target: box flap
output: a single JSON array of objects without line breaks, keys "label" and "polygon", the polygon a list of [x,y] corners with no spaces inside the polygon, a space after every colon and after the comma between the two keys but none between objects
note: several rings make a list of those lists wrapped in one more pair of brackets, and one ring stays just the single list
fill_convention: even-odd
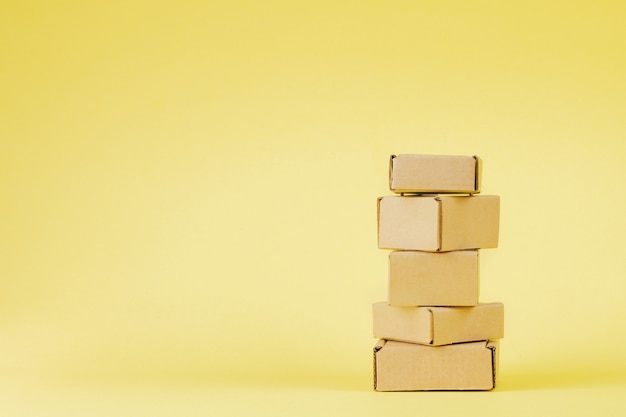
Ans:
[{"label": "box flap", "polygon": [[385,339],[380,339],[377,343],[374,348],[374,353],[375,353],[379,350],[385,345],[386,341]]},{"label": "box flap", "polygon": [[380,339],[374,347],[373,350],[373,361],[374,383],[374,390],[376,390],[377,386],[377,356],[377,352],[381,350],[387,341],[383,339]]},{"label": "box flap", "polygon": [[443,238],[443,232],[442,230],[443,226],[442,217],[443,211],[441,199],[437,196],[436,198],[435,196],[435,202],[436,200],[438,206],[437,229],[437,247],[436,251],[441,251]]},{"label": "box flap", "polygon": [[499,369],[499,362],[498,358],[499,352],[499,340],[497,339],[495,340],[490,340],[486,342],[486,348],[490,349],[492,353],[492,372],[493,388],[495,388],[498,377]]},{"label": "box flap", "polygon": [[434,321],[435,319],[432,308],[427,308],[428,314],[429,312],[430,329],[429,344],[433,346],[435,336],[434,331],[435,326],[434,325]]},{"label": "box flap", "polygon": [[476,155],[472,157],[474,158],[476,162],[475,167],[475,182],[474,193],[480,193],[482,188],[482,159]]},{"label": "box flap", "polygon": [[389,162],[389,184],[390,190],[393,190],[393,159],[397,156],[392,154],[390,157]]}]

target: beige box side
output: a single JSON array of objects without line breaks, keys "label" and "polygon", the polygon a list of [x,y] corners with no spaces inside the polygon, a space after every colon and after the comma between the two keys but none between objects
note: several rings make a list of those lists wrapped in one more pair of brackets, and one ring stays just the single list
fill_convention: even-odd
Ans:
[{"label": "beige box side", "polygon": [[381,341],[374,349],[374,389],[378,391],[412,391],[435,390],[490,390],[495,387],[498,364],[498,343],[491,341],[481,341],[434,347],[394,341]]},{"label": "beige box side", "polygon": [[373,333],[376,338],[437,346],[442,345],[480,340],[496,339],[504,337],[504,309],[502,303],[482,303],[474,307],[405,307],[391,306],[383,302],[373,304]]},{"label": "beige box side", "polygon": [[431,307],[433,324],[433,328],[432,332],[433,336],[432,345],[441,345],[469,341],[492,339],[498,339],[504,337],[504,307],[502,303],[482,303],[475,307]]},{"label": "beige box side", "polygon": [[409,251],[392,251],[389,255],[389,273],[388,278],[389,304],[393,306],[474,306],[478,304],[479,296],[479,250],[467,250],[465,251],[437,252]]},{"label": "beige box side", "polygon": [[500,196],[489,196],[442,196],[438,197],[441,201],[441,240],[440,249],[444,251],[465,248],[495,248],[498,246],[499,232]]},{"label": "beige box side", "polygon": [[435,155],[401,154],[399,155],[391,155],[389,169],[389,182],[391,191],[399,193],[480,193],[481,181],[481,161],[479,157],[473,156]]},{"label": "beige box side", "polygon": [[385,302],[373,303],[373,337],[383,339],[400,340],[424,344],[431,344],[433,338],[432,331],[432,312],[427,308],[405,307],[396,307],[390,306]]},{"label": "beige box side", "polygon": [[439,247],[440,234],[439,229],[439,202],[433,197],[412,197],[389,196],[378,199],[378,246],[382,249],[412,249],[436,251]]}]

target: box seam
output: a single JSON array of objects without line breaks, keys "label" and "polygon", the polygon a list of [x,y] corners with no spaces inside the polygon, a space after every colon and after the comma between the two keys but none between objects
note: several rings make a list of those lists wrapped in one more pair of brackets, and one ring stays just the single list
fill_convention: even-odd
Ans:
[{"label": "box seam", "polygon": [[428,313],[429,311],[430,317],[430,340],[429,344],[434,346],[434,341],[435,337],[434,333],[435,325],[434,321],[435,317],[435,315],[432,309],[431,308],[427,308]]},{"label": "box seam", "polygon": [[480,193],[481,191],[481,186],[482,166],[482,162],[479,156],[474,155],[473,157],[475,160],[475,168],[474,183],[475,181],[474,188],[474,193]]},{"label": "box seam", "polygon": [[496,386],[496,353],[497,355],[496,349],[496,345],[491,345],[490,347],[490,341],[486,341],[486,348],[487,348],[491,350],[491,354],[492,382],[492,388],[493,390]]},{"label": "box seam", "polygon": [[397,156],[392,154],[390,157],[389,162],[389,186],[391,191],[394,191],[393,184],[393,159]]}]

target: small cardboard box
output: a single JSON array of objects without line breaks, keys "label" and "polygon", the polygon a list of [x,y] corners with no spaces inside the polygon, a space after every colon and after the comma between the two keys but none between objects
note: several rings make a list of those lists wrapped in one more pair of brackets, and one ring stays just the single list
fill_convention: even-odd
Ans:
[{"label": "small cardboard box", "polygon": [[387,196],[378,199],[378,248],[386,249],[436,251],[447,251],[469,249],[492,248],[498,247],[500,202],[499,196]]},{"label": "small cardboard box", "polygon": [[373,329],[375,338],[408,342],[435,346],[456,343],[503,338],[504,333],[504,308],[502,303],[481,303],[474,307],[405,307],[391,306],[384,302],[373,303]]},{"label": "small cardboard box", "polygon": [[393,306],[474,306],[478,305],[479,295],[479,250],[466,250],[464,251],[438,252],[408,251],[394,251],[389,253],[389,304]]},{"label": "small cardboard box", "polygon": [[374,390],[379,391],[412,391],[435,390],[490,390],[495,388],[498,371],[499,341],[481,341],[434,347],[393,341],[380,340],[374,349]]},{"label": "small cardboard box", "polygon": [[480,192],[481,184],[482,160],[476,156],[453,156],[400,154],[400,155],[391,155],[389,167],[389,178],[390,190],[397,193],[465,193],[474,194]]}]

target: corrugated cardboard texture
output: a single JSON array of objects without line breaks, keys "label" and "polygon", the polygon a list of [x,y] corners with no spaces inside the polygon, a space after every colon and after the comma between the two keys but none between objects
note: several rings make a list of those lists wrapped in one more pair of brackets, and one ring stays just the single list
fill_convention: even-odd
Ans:
[{"label": "corrugated cardboard texture", "polygon": [[380,340],[374,349],[374,388],[378,391],[458,390],[490,390],[495,388],[498,365],[498,341],[482,341],[434,347],[408,343]]},{"label": "corrugated cardboard texture", "polygon": [[391,191],[398,193],[476,193],[480,192],[481,170],[481,159],[475,156],[414,155],[410,154],[392,155],[390,159],[389,182]]},{"label": "corrugated cardboard texture", "polygon": [[385,249],[434,251],[448,251],[469,249],[494,248],[498,246],[500,200],[499,196],[390,196],[378,198],[378,248]]},{"label": "corrugated cardboard texture", "polygon": [[384,339],[431,345],[435,346],[456,343],[502,338],[504,334],[504,307],[502,303],[482,303],[474,307],[403,307],[391,306],[383,302],[373,304],[373,323],[374,337]]},{"label": "corrugated cardboard texture", "polygon": [[465,251],[439,252],[409,251],[394,251],[389,253],[389,304],[396,306],[474,306],[478,304],[479,296],[479,250],[467,250]]}]

